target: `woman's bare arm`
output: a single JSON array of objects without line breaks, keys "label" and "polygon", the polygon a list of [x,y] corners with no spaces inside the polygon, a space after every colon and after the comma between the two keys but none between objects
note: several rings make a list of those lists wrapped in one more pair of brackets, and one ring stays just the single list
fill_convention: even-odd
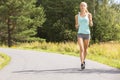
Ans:
[{"label": "woman's bare arm", "polygon": [[87,14],[89,15],[89,25],[92,26],[93,26],[92,14],[91,13]]},{"label": "woman's bare arm", "polygon": [[77,30],[79,25],[78,24],[78,15],[75,15],[75,27]]}]

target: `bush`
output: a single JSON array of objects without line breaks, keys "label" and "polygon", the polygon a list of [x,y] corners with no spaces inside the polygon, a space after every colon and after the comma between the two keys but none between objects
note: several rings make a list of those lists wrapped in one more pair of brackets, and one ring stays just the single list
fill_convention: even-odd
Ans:
[{"label": "bush", "polygon": [[64,41],[72,41],[76,42],[77,40],[77,32],[75,31],[70,30],[66,30],[60,33],[61,37]]}]

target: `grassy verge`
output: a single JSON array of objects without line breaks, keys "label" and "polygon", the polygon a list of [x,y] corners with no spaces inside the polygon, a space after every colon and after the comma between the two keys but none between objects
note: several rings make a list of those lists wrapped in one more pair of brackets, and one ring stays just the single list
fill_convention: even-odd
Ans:
[{"label": "grassy verge", "polygon": [[1,69],[7,65],[10,61],[10,57],[5,54],[1,53],[0,54],[0,69]]},{"label": "grassy verge", "polygon": [[109,65],[113,67],[119,68],[120,70],[120,43],[119,42],[115,42],[113,43],[106,43],[96,44],[92,45],[89,49],[89,53],[88,58],[99,62],[105,64]]},{"label": "grassy verge", "polygon": [[[110,66],[115,67],[120,69],[120,43],[118,42],[112,42],[114,43],[108,42],[110,43],[104,43],[91,45],[89,48],[88,53],[89,51],[87,58],[92,60],[97,61],[101,63],[106,64]],[[14,45],[13,48],[29,49],[43,51],[52,52],[56,52],[61,54],[65,54],[74,56],[78,56],[79,58],[79,46],[75,43],[71,42],[65,43],[50,43],[52,42],[47,43],[45,42],[41,43],[37,42],[32,42],[34,43],[23,43],[18,45]]]}]

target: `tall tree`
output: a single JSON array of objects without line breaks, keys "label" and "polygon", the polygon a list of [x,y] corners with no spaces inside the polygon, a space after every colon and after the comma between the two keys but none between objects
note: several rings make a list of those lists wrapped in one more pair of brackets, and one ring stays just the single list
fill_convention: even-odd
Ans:
[{"label": "tall tree", "polygon": [[120,16],[119,16],[117,11],[113,8],[111,8],[112,2],[110,5],[109,2],[111,0],[103,0],[102,3],[99,3],[95,6],[97,7],[96,12],[94,18],[94,25],[92,33],[92,39],[94,42],[98,42],[107,41],[116,40],[120,39],[120,36],[117,34],[120,34],[120,25],[118,21],[119,18],[120,20]]},{"label": "tall tree", "polygon": [[[92,41],[95,42],[105,41],[116,40],[120,38],[118,34],[120,33],[119,22],[118,22],[120,17],[119,16],[119,12],[118,12],[115,10],[120,8],[119,7],[118,5],[116,8],[117,9],[111,7],[112,5],[113,4],[109,2],[112,0],[42,0],[41,3],[44,6],[47,19],[44,25],[43,25],[44,27],[42,29],[40,28],[39,36],[45,38],[49,41],[57,41],[72,40],[72,41],[77,39],[76,36],[76,32],[74,25],[74,17],[79,11],[79,5],[81,1],[85,1],[88,5],[88,9],[91,14],[92,12],[93,17],[93,21],[94,25],[91,29],[91,31]],[[42,32],[42,36],[41,34]]]},{"label": "tall tree", "polygon": [[[45,33],[44,38],[47,38],[48,41],[61,41],[74,40],[76,39],[76,35],[72,35],[76,33],[76,31],[74,25],[74,18],[75,14],[77,14],[79,10],[77,6],[79,6],[80,0],[42,0],[42,3],[40,3],[44,6],[46,14],[47,19],[44,25],[43,25],[44,27],[42,28],[43,30],[44,35]],[[78,10],[75,9],[77,8]]]},{"label": "tall tree", "polygon": [[[42,7],[43,6],[37,6],[36,8],[36,0],[0,0],[0,28],[4,27],[3,32],[2,30],[0,35],[4,35],[4,34],[7,35],[5,34],[9,35],[6,37],[4,37],[8,39],[7,43],[8,41],[8,43],[9,48],[12,44],[12,40],[23,40],[30,37],[34,36],[36,33],[36,31],[37,27],[42,25],[45,21],[45,16],[44,11]],[[0,36],[2,37],[4,36]]]}]

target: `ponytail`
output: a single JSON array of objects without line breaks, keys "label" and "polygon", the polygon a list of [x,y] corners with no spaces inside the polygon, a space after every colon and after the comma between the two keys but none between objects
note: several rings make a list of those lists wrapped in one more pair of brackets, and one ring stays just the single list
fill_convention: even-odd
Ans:
[{"label": "ponytail", "polygon": [[86,9],[86,13],[89,13],[88,9]]}]

